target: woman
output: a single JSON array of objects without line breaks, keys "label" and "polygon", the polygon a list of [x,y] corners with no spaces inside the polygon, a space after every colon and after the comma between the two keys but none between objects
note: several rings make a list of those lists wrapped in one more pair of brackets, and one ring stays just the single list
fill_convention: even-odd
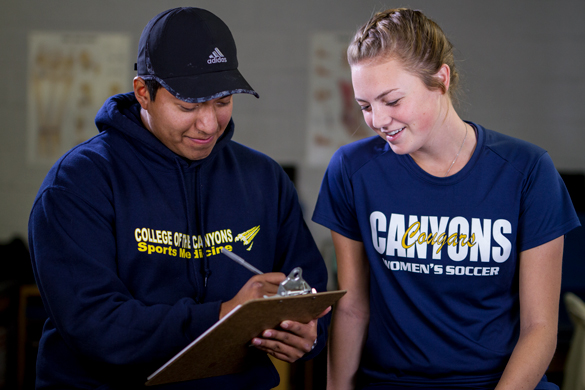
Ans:
[{"label": "woman", "polygon": [[453,107],[453,94],[458,78],[451,45],[439,27],[419,11],[396,9],[379,13],[359,29],[347,50],[355,96],[368,125],[379,135],[344,146],[333,156],[324,178],[313,220],[331,229],[337,256],[339,287],[349,291],[337,305],[332,322],[327,380],[330,389],[364,388],[387,389],[425,388],[508,389],[559,389],[543,376],[555,350],[564,234],[579,225],[569,196],[548,154],[541,148],[462,120]]}]

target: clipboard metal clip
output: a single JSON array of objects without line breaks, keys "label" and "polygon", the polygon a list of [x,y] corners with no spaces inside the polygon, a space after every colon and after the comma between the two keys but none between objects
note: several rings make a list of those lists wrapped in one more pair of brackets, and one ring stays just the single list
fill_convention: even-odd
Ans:
[{"label": "clipboard metal clip", "polygon": [[302,269],[299,267],[295,267],[291,272],[286,279],[282,282],[280,284],[277,291],[277,295],[284,296],[302,295],[311,293],[312,290],[308,283],[303,279],[302,274]]}]

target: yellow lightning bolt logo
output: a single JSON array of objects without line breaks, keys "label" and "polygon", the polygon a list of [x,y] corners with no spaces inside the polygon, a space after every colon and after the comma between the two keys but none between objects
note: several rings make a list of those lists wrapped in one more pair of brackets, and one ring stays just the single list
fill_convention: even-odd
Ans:
[{"label": "yellow lightning bolt logo", "polygon": [[254,238],[258,233],[260,229],[260,226],[257,226],[237,235],[235,241],[238,242],[238,241],[242,241],[244,245],[250,245],[247,249],[247,251],[250,251],[252,247],[253,243],[252,241]]}]

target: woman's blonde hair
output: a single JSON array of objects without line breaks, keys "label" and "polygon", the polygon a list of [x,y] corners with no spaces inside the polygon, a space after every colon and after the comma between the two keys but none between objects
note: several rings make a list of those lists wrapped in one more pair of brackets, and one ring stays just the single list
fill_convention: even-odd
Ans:
[{"label": "woman's blonde hair", "polygon": [[396,8],[377,13],[357,31],[347,50],[348,63],[352,66],[367,60],[378,60],[397,59],[402,63],[406,70],[419,77],[430,90],[440,89],[444,93],[448,91],[446,87],[435,75],[444,63],[450,67],[450,77],[449,96],[454,100],[454,92],[458,82],[459,76],[454,64],[453,47],[440,27],[420,11],[403,8]]}]

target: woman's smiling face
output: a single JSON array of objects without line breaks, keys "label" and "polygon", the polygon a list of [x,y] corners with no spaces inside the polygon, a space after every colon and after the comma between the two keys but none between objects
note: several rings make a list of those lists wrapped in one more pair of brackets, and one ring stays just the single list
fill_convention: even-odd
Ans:
[{"label": "woman's smiling face", "polygon": [[[393,151],[398,154],[410,154],[429,146],[438,135],[436,131],[446,114],[446,108],[445,99],[449,99],[440,89],[434,90],[429,90],[419,77],[407,71],[398,60],[393,59],[368,62],[361,62],[351,68],[355,98],[362,110],[366,123],[381,137],[388,142]],[[438,73],[439,77],[445,76],[440,73],[445,71],[448,77],[448,69],[442,68]]]}]

